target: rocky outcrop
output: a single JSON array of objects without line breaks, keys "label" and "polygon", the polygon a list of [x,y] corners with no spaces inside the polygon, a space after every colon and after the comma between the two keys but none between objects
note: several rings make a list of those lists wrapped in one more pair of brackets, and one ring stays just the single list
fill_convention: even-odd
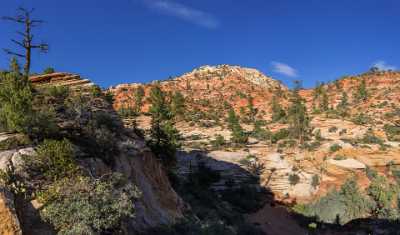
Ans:
[{"label": "rocky outcrop", "polygon": [[366,165],[362,163],[361,162],[354,159],[347,159],[341,160],[329,159],[328,162],[329,163],[337,166],[340,167],[347,169],[365,169],[366,167]]},{"label": "rocky outcrop", "polygon": [[132,139],[127,139],[119,144],[122,152],[116,160],[116,165],[115,170],[121,173],[137,185],[142,193],[141,197],[136,205],[136,214],[134,219],[129,222],[131,228],[139,231],[165,224],[171,224],[183,217],[183,213],[185,209],[185,204],[172,188],[165,172],[159,162],[148,148],[144,146],[144,142],[135,140],[135,144],[133,144]]},{"label": "rocky outcrop", "polygon": [[249,154],[245,152],[237,152],[215,151],[209,153],[201,151],[191,150],[188,149],[183,151],[178,152],[177,157],[178,164],[178,169],[177,174],[184,178],[201,164],[209,168],[214,171],[218,172],[220,175],[220,180],[212,185],[211,188],[218,191],[222,191],[227,189],[230,182],[231,187],[240,187],[244,183],[250,182],[253,177],[251,173],[247,171],[244,167],[240,165],[239,161],[245,158]]},{"label": "rocky outcrop", "polygon": [[42,75],[32,76],[29,78],[32,84],[35,85],[39,86],[44,85],[63,86],[67,86],[73,89],[80,89],[84,88],[85,89],[94,86],[94,83],[87,79],[82,79],[79,75],[70,73],[58,72],[57,73],[53,73],[47,74]]},{"label": "rocky outcrop", "polygon": [[[292,200],[301,200],[306,199],[312,197],[315,193],[317,189],[312,186],[312,180],[313,174],[302,169],[296,167],[292,162],[288,160],[286,156],[279,153],[271,153],[262,158],[262,159],[266,168],[261,177],[262,179],[262,185],[271,189],[272,192],[274,192],[277,199],[282,199],[289,198]],[[298,182],[290,182],[290,175],[298,177]]]},{"label": "rocky outcrop", "polygon": [[[141,192],[142,196],[135,205],[136,209],[135,217],[128,221],[128,231],[142,231],[160,225],[173,223],[183,217],[183,213],[185,206],[181,198],[175,193],[170,184],[168,178],[159,162],[145,145],[143,140],[127,137],[124,140],[118,143],[120,155],[115,156],[115,167],[112,168],[106,165],[99,159],[84,159],[81,165],[91,171],[95,175],[102,175],[112,172],[117,172],[121,173],[128,179],[138,186]],[[21,234],[22,230],[26,234],[53,234],[53,230],[40,220],[39,212],[40,208],[33,198],[31,202],[19,201],[16,207],[16,197],[4,187],[0,187],[0,217],[1,221],[6,223],[0,223],[0,234]],[[13,169],[15,174],[24,174],[21,170],[24,162],[22,158],[29,157],[35,157],[35,152],[33,148],[25,148],[21,149],[14,149],[0,152],[0,168],[4,173],[8,169]]]},{"label": "rocky outcrop", "polygon": [[[173,224],[183,217],[185,204],[172,188],[164,169],[151,150],[147,147],[143,138],[136,135],[134,130],[124,128],[111,104],[101,97],[95,97],[84,90],[94,84],[76,75],[65,73],[55,73],[46,75],[35,76],[30,78],[33,85],[37,87],[50,85],[55,86],[66,86],[76,91],[80,91],[85,98],[85,103],[77,103],[79,113],[73,113],[75,109],[71,109],[68,115],[63,102],[58,104],[61,108],[57,109],[56,118],[57,125],[60,129],[60,134],[73,142],[76,158],[76,162],[82,170],[83,174],[93,177],[101,177],[110,173],[120,173],[131,183],[137,186],[141,196],[135,203],[135,217],[124,220],[122,230],[127,234],[134,234],[156,226]],[[0,234],[55,234],[54,230],[47,224],[42,221],[39,213],[42,207],[34,196],[26,198],[19,195],[14,195],[3,186],[0,190]],[[3,173],[7,171],[12,175],[21,176],[33,192],[36,187],[34,180],[30,180],[31,175],[26,173],[25,158],[36,158],[36,141],[34,140],[30,147],[20,147],[8,144],[10,139],[15,138],[16,134],[0,134],[0,147],[4,148],[0,152],[0,169]],[[90,138],[83,129],[92,121],[94,121],[97,114],[107,115],[107,121],[117,129],[107,129],[110,133],[108,141],[113,142],[113,150],[110,154],[113,163],[99,159],[104,156],[93,154],[93,148],[85,142]],[[77,94],[71,92],[72,99]],[[7,144],[1,144],[7,140]]]}]

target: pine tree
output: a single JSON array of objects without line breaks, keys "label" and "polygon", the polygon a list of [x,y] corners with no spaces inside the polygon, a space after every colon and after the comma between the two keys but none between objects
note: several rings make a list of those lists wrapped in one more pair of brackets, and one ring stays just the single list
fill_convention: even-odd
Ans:
[{"label": "pine tree", "polygon": [[135,111],[138,115],[141,111],[143,103],[143,99],[145,94],[144,90],[142,86],[140,86],[135,90],[134,94],[135,100]]},{"label": "pine tree", "polygon": [[347,116],[348,110],[348,96],[346,92],[342,92],[342,95],[341,100],[337,107],[338,112],[339,110],[340,116],[344,117]]},{"label": "pine tree", "polygon": [[303,98],[299,95],[299,91],[301,87],[300,82],[296,81],[295,83],[295,87],[292,92],[290,102],[291,100],[291,105],[288,111],[288,119],[290,132],[292,137],[298,139],[302,145],[303,144],[310,130],[310,121],[305,104]]},{"label": "pine tree", "polygon": [[271,106],[272,108],[272,120],[273,122],[277,122],[281,120],[286,117],[286,113],[284,109],[282,107],[278,100],[277,96],[275,94],[272,98]]},{"label": "pine tree", "polygon": [[174,126],[171,113],[170,108],[166,100],[166,96],[159,86],[156,86],[151,89],[150,94],[150,100],[151,104],[150,110],[151,118],[151,122],[150,139],[148,143],[153,151],[163,163],[164,166],[169,170],[175,166],[176,162],[176,156],[175,156],[177,148],[180,146],[179,142],[180,136],[178,130]]},{"label": "pine tree", "polygon": [[247,142],[248,138],[247,134],[244,131],[239,122],[239,119],[233,109],[230,109],[228,113],[228,118],[227,120],[228,124],[228,128],[231,130],[232,134],[232,139],[231,137],[232,142],[242,144]]},{"label": "pine tree", "polygon": [[30,128],[32,128],[31,124],[33,120],[34,112],[32,106],[33,95],[31,87],[27,77],[21,75],[19,66],[17,60],[14,58],[11,62],[10,68],[12,73],[6,73],[2,75],[0,86],[0,126],[9,131],[13,131],[25,133],[29,132]]},{"label": "pine tree", "polygon": [[366,85],[366,80],[364,79],[362,79],[360,84],[356,91],[356,93],[354,94],[356,102],[363,102],[367,101],[368,97],[368,93]]},{"label": "pine tree", "polygon": [[256,118],[256,116],[258,112],[258,111],[254,106],[254,98],[252,96],[248,96],[247,100],[248,102],[247,107],[248,111],[249,121],[254,123]]},{"label": "pine tree", "polygon": [[320,103],[320,110],[324,112],[328,111],[329,109],[329,98],[326,91],[324,89],[322,92],[322,101]]},{"label": "pine tree", "polygon": [[181,92],[177,91],[172,95],[171,100],[171,112],[174,117],[182,117],[185,113],[185,98],[182,94]]}]

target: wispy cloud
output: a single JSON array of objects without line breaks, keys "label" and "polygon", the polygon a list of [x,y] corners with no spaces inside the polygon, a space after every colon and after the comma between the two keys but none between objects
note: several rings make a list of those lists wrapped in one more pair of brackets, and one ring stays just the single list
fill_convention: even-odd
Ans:
[{"label": "wispy cloud", "polygon": [[193,8],[183,4],[170,0],[141,0],[147,7],[160,12],[161,13],[179,18],[188,22],[210,29],[214,29],[219,27],[220,23],[218,19],[212,15],[208,13],[198,9]]},{"label": "wispy cloud", "polygon": [[372,64],[372,66],[377,68],[382,71],[392,70],[396,70],[397,69],[396,66],[390,65],[385,62],[386,61],[381,60],[376,62]]},{"label": "wispy cloud", "polygon": [[273,68],[273,71],[277,73],[282,74],[289,77],[297,77],[298,75],[297,70],[287,64],[279,62],[274,61],[270,63]]}]

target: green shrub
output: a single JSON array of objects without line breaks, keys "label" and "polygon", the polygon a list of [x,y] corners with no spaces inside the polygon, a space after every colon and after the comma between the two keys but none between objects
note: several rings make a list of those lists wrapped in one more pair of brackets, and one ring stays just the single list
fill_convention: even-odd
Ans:
[{"label": "green shrub", "polygon": [[254,125],[254,128],[250,135],[250,136],[259,140],[261,140],[265,141],[270,139],[271,138],[271,134],[269,130],[262,128],[262,123],[258,121],[256,121]]},{"label": "green shrub", "polygon": [[289,181],[290,185],[295,186],[293,185],[297,185],[300,181],[300,177],[296,174],[290,174],[289,177]]},{"label": "green shrub", "polygon": [[55,72],[55,69],[51,67],[47,67],[49,68],[44,69],[43,74],[50,74]]},{"label": "green shrub", "polygon": [[[93,86],[92,86],[90,90],[92,97],[100,97],[104,94],[103,93],[100,87],[96,85],[95,85]],[[110,100],[113,101],[113,99]]]},{"label": "green shrub", "polygon": [[215,137],[215,140],[212,140],[211,143],[214,148],[219,148],[225,145],[226,145],[226,143],[225,138],[221,135],[217,134]]},{"label": "green shrub", "polygon": [[248,136],[240,125],[238,117],[236,115],[234,110],[232,109],[229,110],[229,111],[227,120],[229,129],[231,130],[231,140],[233,143],[240,144],[246,144],[248,141]]},{"label": "green shrub", "polygon": [[307,149],[309,151],[314,151],[318,149],[321,145],[321,142],[317,141],[312,141],[314,142],[307,142],[302,145],[303,150],[304,149]]},{"label": "green shrub", "polygon": [[272,143],[276,143],[280,140],[285,139],[289,137],[290,133],[288,129],[281,129],[277,132],[273,133],[271,137],[271,141]]},{"label": "green shrub", "polygon": [[45,88],[43,89],[41,89],[41,93],[59,100],[63,101],[69,96],[70,92],[70,91],[69,87],[65,86],[50,86]]},{"label": "green shrub", "polygon": [[324,140],[321,134],[321,130],[319,129],[317,129],[314,134],[315,138],[315,140],[319,142],[320,141]]},{"label": "green shrub", "polygon": [[352,119],[352,122],[357,125],[364,125],[371,124],[372,122],[372,118],[365,114],[361,113],[360,112],[357,116]]},{"label": "green shrub", "polygon": [[93,113],[86,107],[82,107],[83,111],[92,115],[88,115],[89,119],[78,120],[78,122],[84,122],[78,124],[83,125],[81,132],[82,137],[75,141],[78,145],[84,148],[84,150],[92,156],[95,156],[104,160],[108,164],[113,164],[114,160],[114,155],[118,153],[118,147],[115,140],[119,134],[122,130],[122,124],[119,122],[112,116],[108,113],[102,111],[100,112]]},{"label": "green shrub", "polygon": [[373,168],[372,170],[368,165],[365,170],[366,172],[366,174],[369,180],[372,180],[378,176],[377,170],[376,172]]},{"label": "green shrub", "polygon": [[121,175],[113,174],[110,179],[104,180],[94,180],[84,177],[66,179],[57,182],[50,187],[46,192],[41,192],[42,196],[41,200],[45,206],[40,212],[40,216],[47,222],[54,226],[59,234],[102,234],[106,232],[113,234],[121,232],[121,223],[124,218],[133,217],[135,213],[135,209],[134,200],[140,196],[139,190],[133,185],[126,182]]},{"label": "green shrub", "polygon": [[363,218],[375,207],[372,201],[361,193],[355,180],[351,179],[344,183],[339,191],[333,190],[328,193],[328,194],[317,201],[307,205],[299,205],[295,207],[295,211],[309,217],[315,217],[319,221],[329,223],[344,224],[354,219]]},{"label": "green shrub", "polygon": [[333,152],[331,153],[335,152],[340,151],[338,150],[343,149],[341,148],[343,147],[338,144],[334,144],[330,146],[330,152]]},{"label": "green shrub", "polygon": [[42,174],[49,180],[55,180],[72,175],[79,169],[75,161],[74,156],[73,149],[71,143],[65,139],[61,141],[53,140],[46,140],[37,147],[37,156],[34,158],[25,158],[28,164],[26,165],[33,170],[38,171]]},{"label": "green shrub", "polygon": [[318,175],[313,175],[311,185],[314,187],[312,188],[317,188],[320,184],[320,179]]},{"label": "green shrub", "polygon": [[16,196],[26,197],[27,195],[27,187],[25,183],[25,180],[19,175],[15,174],[14,167],[10,164],[5,170],[0,170],[0,183],[1,187],[6,189],[11,192]]},{"label": "green shrub", "polygon": [[400,126],[396,126],[387,124],[384,126],[384,130],[388,139],[391,141],[400,141]]},{"label": "green shrub", "polygon": [[398,200],[397,195],[397,187],[389,183],[387,179],[383,176],[378,175],[372,179],[371,183],[367,189],[367,192],[376,203],[376,207],[374,213],[380,218],[388,218],[393,219],[394,217],[398,217],[398,212],[392,207],[394,200]]},{"label": "green shrub", "polygon": [[360,142],[366,144],[376,144],[383,145],[384,143],[384,141],[380,138],[375,135],[372,130],[368,130],[364,135]]}]

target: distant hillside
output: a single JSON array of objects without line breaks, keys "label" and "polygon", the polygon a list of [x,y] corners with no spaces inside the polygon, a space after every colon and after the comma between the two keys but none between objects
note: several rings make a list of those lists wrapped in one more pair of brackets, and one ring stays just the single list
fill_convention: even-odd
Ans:
[{"label": "distant hillside", "polygon": [[[284,101],[288,91],[287,87],[278,81],[267,76],[255,69],[248,68],[244,68],[237,66],[222,65],[218,66],[204,66],[194,70],[179,77],[163,81],[155,82],[148,84],[122,84],[110,89],[115,96],[115,108],[125,107],[129,106],[133,107],[135,102],[134,91],[139,87],[143,87],[147,96],[151,87],[158,83],[165,92],[175,92],[179,91],[186,99],[187,109],[198,110],[208,112],[218,111],[222,117],[226,110],[226,105],[229,104],[238,112],[247,106],[251,97],[254,107],[258,109],[260,117],[268,117],[270,112],[270,102],[274,94],[278,94],[282,98],[282,102]],[[143,111],[147,111],[149,105],[146,101],[143,107]]]}]

